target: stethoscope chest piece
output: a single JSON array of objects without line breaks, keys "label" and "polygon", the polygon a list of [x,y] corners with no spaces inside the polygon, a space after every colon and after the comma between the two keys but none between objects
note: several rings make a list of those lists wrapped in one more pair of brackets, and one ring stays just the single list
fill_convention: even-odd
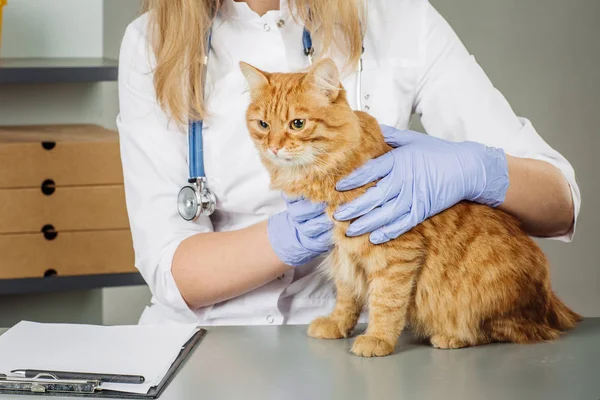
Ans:
[{"label": "stethoscope chest piece", "polygon": [[216,197],[212,191],[206,186],[204,179],[200,178],[195,182],[182,188],[179,193],[177,202],[179,215],[186,221],[194,221],[201,216],[209,216],[213,214],[216,208]]}]

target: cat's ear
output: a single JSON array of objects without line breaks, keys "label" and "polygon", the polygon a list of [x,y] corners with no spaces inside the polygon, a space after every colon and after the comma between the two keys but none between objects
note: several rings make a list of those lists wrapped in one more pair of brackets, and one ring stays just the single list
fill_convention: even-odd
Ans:
[{"label": "cat's ear", "polygon": [[339,71],[335,63],[328,57],[317,62],[310,70],[307,75],[307,79],[324,95],[331,101],[337,100],[340,90],[340,82]]},{"label": "cat's ear", "polygon": [[245,77],[251,91],[255,91],[258,90],[269,83],[268,74],[244,62],[239,63],[241,71]]}]

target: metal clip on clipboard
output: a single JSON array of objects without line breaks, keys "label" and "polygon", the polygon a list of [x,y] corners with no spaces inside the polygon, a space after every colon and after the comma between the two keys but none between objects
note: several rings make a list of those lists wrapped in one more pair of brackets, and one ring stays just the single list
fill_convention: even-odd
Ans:
[{"label": "metal clip on clipboard", "polygon": [[61,393],[84,394],[93,394],[98,388],[101,381],[93,380],[72,380],[58,379],[55,375],[49,374],[39,374],[32,378],[14,377],[9,377],[0,373],[0,390],[20,392],[41,393]]}]

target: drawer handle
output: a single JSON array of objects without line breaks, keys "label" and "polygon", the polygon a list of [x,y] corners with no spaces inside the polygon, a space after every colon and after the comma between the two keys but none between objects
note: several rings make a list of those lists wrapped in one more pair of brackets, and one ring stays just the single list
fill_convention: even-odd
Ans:
[{"label": "drawer handle", "polygon": [[56,146],[56,142],[42,142],[42,147],[47,150],[51,150]]},{"label": "drawer handle", "polygon": [[58,275],[56,270],[54,269],[49,269],[44,272],[44,277],[50,277]]},{"label": "drawer handle", "polygon": [[58,233],[55,229],[52,224],[47,224],[40,230],[43,234],[45,239],[50,241],[55,239],[58,235]]},{"label": "drawer handle", "polygon": [[56,186],[55,182],[51,179],[47,179],[42,183],[41,188],[43,194],[48,196],[53,194],[56,190]]}]

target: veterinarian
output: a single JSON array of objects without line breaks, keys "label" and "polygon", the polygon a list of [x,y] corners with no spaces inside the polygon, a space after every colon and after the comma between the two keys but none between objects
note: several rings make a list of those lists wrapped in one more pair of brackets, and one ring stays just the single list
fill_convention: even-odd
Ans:
[{"label": "veterinarian", "polygon": [[[284,200],[279,193],[270,190],[268,176],[249,137],[244,119],[249,98],[238,62],[244,61],[269,72],[305,71],[312,60],[326,55],[338,63],[351,105],[371,114],[381,123],[386,141],[396,149],[364,166],[338,184],[338,190],[347,190],[383,177],[374,189],[336,212],[336,220],[358,219],[348,229],[347,235],[368,234],[375,245],[393,239],[429,217],[465,199],[501,209],[519,218],[529,235],[571,241],[580,207],[580,194],[571,164],[541,138],[529,120],[517,116],[440,14],[425,0],[385,0],[356,2],[345,0],[148,0],[148,11],[129,25],[122,41],[119,74],[120,113],[118,119],[127,204],[135,251],[136,265],[152,291],[153,299],[140,318],[140,323],[197,323],[202,325],[307,323],[331,310],[335,301],[332,285],[315,270],[328,248],[332,223],[323,213],[323,206],[296,199]],[[408,130],[412,114],[419,114],[427,135]],[[195,213],[195,194],[203,192],[207,208]],[[201,135],[189,140],[188,128],[193,125]],[[209,55],[205,84],[202,79],[205,55]]]}]

